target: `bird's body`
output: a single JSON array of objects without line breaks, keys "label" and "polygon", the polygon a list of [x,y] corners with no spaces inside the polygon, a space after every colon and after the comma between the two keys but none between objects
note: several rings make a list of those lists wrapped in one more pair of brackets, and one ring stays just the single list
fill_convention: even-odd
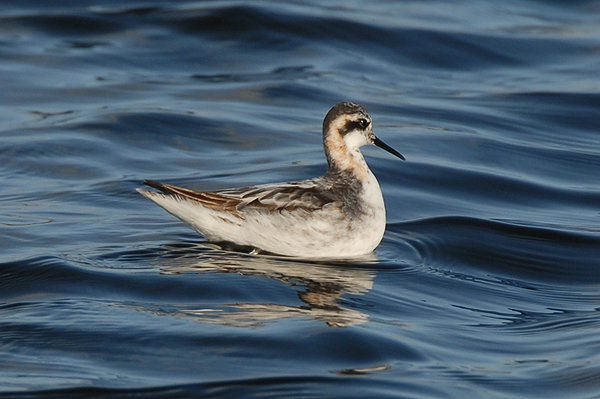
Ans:
[{"label": "bird's body", "polygon": [[137,190],[142,194],[187,224],[210,241],[224,241],[277,254],[308,258],[347,258],[371,253],[380,242],[385,231],[386,217],[383,197],[377,180],[368,167],[359,148],[366,144],[374,144],[403,159],[401,155],[375,137],[370,116],[359,104],[344,102],[333,107],[326,116],[323,126],[323,140],[329,168],[326,174],[316,178],[293,182],[269,184],[209,192],[200,192],[148,180],[144,183],[160,191]]}]

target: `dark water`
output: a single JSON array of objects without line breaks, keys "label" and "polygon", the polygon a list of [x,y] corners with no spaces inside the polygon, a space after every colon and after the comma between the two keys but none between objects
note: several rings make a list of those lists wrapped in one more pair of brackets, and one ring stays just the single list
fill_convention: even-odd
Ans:
[{"label": "dark water", "polygon": [[[0,396],[23,398],[543,398],[598,398],[600,392],[600,1],[525,1],[289,2],[143,2],[29,1],[4,1],[0,6],[0,367]],[[211,245],[135,191],[144,177],[203,190],[313,177],[325,171],[319,129],[327,109],[340,100],[355,100],[371,111],[379,137],[408,157],[405,163],[371,147],[363,150],[383,189],[388,212],[386,237],[372,258],[354,262],[317,262],[228,252]]]}]

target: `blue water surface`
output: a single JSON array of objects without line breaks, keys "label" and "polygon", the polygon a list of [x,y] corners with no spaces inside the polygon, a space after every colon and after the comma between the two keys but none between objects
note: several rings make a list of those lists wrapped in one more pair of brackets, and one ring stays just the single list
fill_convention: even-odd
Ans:
[{"label": "blue water surface", "polygon": [[[305,2],[43,1],[21,0],[0,3],[0,398],[596,398],[600,396],[600,1],[443,1]],[[358,260],[314,261],[240,253],[211,244],[134,191],[146,177],[202,191],[313,177],[326,171],[320,132],[323,116],[336,102],[357,101],[371,111],[377,136],[406,156],[406,163],[372,147],[363,150],[384,191],[388,220],[385,238],[373,256]]]}]

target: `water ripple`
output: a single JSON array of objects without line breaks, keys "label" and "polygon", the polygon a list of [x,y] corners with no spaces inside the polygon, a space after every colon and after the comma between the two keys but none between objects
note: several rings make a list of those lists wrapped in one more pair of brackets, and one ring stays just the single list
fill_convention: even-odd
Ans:
[{"label": "water ripple", "polygon": [[[456,270],[472,270],[507,277],[527,277],[537,281],[559,281],[563,283],[579,283],[596,284],[600,283],[600,277],[595,268],[600,240],[597,234],[575,233],[553,229],[518,225],[503,221],[486,220],[464,217],[444,217],[397,224],[391,228],[404,230],[412,245],[417,248],[428,265],[441,265]],[[574,258],[578,259],[576,263],[570,261]]]}]

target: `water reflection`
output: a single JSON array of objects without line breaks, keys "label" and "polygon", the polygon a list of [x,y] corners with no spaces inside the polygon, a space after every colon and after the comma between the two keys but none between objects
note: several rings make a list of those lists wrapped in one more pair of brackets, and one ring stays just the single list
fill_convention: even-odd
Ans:
[{"label": "water reflection", "polygon": [[359,267],[377,262],[375,254],[350,261],[333,264],[329,262],[312,262],[272,256],[255,256],[216,250],[210,251],[205,250],[198,256],[173,259],[168,266],[161,267],[161,274],[204,273],[212,272],[225,273],[234,273],[248,277],[264,277],[287,285],[296,289],[303,287],[297,294],[303,305],[295,306],[273,303],[238,303],[222,304],[208,308],[186,307],[179,307],[168,313],[175,316],[192,318],[203,323],[242,327],[258,328],[277,320],[310,317],[334,327],[344,327],[364,323],[369,320],[369,315],[343,305],[343,294],[362,295],[372,289],[376,271]]}]

